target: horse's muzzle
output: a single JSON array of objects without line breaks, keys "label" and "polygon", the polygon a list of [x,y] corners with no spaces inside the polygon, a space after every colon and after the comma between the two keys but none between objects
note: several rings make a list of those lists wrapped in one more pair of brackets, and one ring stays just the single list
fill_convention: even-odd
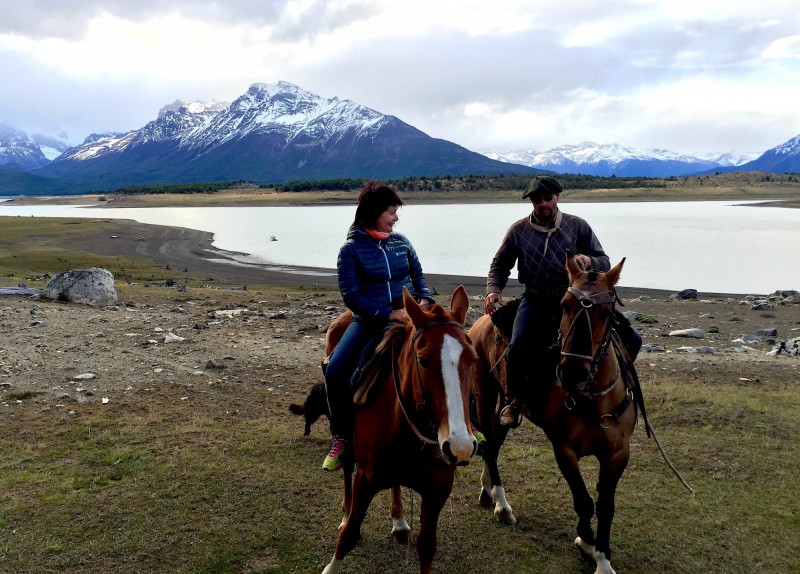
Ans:
[{"label": "horse's muzzle", "polygon": [[477,442],[473,437],[470,445],[462,445],[454,451],[450,440],[447,440],[442,443],[441,450],[444,457],[447,462],[458,466],[465,466],[469,464],[470,460],[477,450]]}]

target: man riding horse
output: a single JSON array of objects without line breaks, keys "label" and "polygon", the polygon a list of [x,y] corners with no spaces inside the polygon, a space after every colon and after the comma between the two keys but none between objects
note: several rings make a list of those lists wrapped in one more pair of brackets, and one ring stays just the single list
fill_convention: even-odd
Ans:
[{"label": "man riding horse", "polygon": [[[530,214],[511,225],[491,263],[487,279],[485,313],[492,315],[502,302],[502,293],[515,262],[518,269],[518,281],[526,286],[513,322],[506,359],[507,378],[506,399],[507,403],[500,413],[500,424],[515,429],[521,422],[522,396],[534,396],[546,391],[551,381],[556,361],[549,358],[548,349],[556,341],[560,302],[569,284],[565,264],[568,252],[574,253],[576,262],[582,269],[604,272],[610,269],[609,259],[588,223],[579,217],[562,212],[557,206],[563,188],[554,177],[540,176],[533,179],[523,194],[522,199],[530,198],[533,208]],[[617,324],[616,328],[631,358],[635,358],[641,346],[641,338],[625,320]]]}]

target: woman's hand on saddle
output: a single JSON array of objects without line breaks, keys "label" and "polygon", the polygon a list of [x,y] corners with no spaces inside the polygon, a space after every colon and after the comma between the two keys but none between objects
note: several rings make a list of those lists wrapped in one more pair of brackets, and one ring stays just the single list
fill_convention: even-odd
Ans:
[{"label": "woman's hand on saddle", "polygon": [[420,300],[419,304],[420,308],[424,311],[428,311],[432,308],[432,304],[430,300],[424,298]]},{"label": "woman's hand on saddle", "polygon": [[390,321],[405,322],[407,315],[405,309],[397,309],[393,310],[389,313],[388,320]]},{"label": "woman's hand on saddle", "polygon": [[491,293],[486,296],[484,310],[486,314],[490,315],[496,311],[497,307],[502,304],[502,297],[500,293]]}]

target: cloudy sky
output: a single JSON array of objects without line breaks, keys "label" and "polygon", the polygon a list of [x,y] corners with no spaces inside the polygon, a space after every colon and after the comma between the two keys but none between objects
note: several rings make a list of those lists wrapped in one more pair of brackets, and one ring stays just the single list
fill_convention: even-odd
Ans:
[{"label": "cloudy sky", "polygon": [[33,134],[59,135],[76,145],[92,132],[136,130],[157,116],[159,108],[178,99],[233,101],[253,83],[287,81],[322,96],[345,98],[395,116],[434,137],[450,140],[473,150],[546,149],[587,140],[642,149],[662,148],[687,153],[724,152],[762,152],[800,134],[800,11],[795,0],[732,1],[728,0],[549,0],[102,0],[0,0],[0,122]]}]

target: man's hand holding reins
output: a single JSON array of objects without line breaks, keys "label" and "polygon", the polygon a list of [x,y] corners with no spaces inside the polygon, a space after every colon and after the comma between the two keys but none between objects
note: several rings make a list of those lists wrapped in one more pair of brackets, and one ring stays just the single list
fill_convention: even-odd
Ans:
[{"label": "man's hand holding reins", "polygon": [[576,262],[582,270],[587,271],[592,268],[592,260],[589,256],[581,254],[577,254],[575,257]]}]

